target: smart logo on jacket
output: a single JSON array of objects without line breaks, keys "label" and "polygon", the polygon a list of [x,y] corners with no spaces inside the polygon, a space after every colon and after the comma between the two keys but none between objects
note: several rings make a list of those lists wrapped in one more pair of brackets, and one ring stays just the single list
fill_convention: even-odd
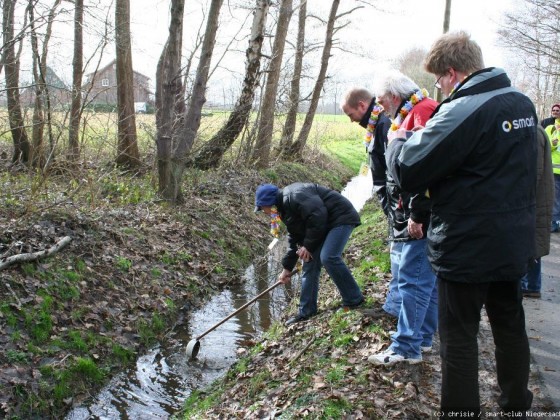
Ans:
[{"label": "smart logo on jacket", "polygon": [[506,120],[502,123],[502,127],[503,131],[507,133],[511,131],[512,129],[515,130],[522,128],[530,127],[535,126],[535,122],[534,117],[529,117],[531,118],[521,118],[511,121],[511,122]]}]

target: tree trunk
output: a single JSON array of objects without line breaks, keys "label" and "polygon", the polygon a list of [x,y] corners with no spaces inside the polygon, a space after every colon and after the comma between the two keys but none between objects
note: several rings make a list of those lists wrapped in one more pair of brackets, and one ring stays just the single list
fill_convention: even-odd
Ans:
[{"label": "tree trunk", "polygon": [[301,1],[298,17],[298,28],[297,43],[294,64],[294,68],[291,83],[289,98],[289,107],[280,142],[280,152],[281,156],[286,157],[289,153],[293,140],[295,132],[299,105],[300,101],[300,82],[302,69],[305,44],[305,28],[307,13],[307,0]]},{"label": "tree trunk", "polygon": [[270,152],[272,140],[274,119],[276,106],[276,100],[277,90],[287,33],[292,12],[292,0],[282,0],[280,4],[280,11],[278,19],[276,34],[273,45],[272,56],[269,66],[267,79],[258,128],[258,132],[255,147],[252,158],[258,168],[264,168],[268,166],[270,157]]},{"label": "tree trunk", "polygon": [[[443,24],[443,33],[447,33],[449,30],[450,24],[451,6],[452,0],[446,0],[445,3],[444,19]],[[434,97],[438,102],[441,102],[443,98],[442,93],[440,89],[435,88],[435,92]]]},{"label": "tree trunk", "polygon": [[224,154],[232,145],[247,123],[250,113],[255,95],[255,90],[258,83],[260,72],[261,53],[268,10],[272,0],[257,0],[253,20],[249,46],[246,52],[246,71],[241,94],[234,109],[230,115],[224,127],[205,144],[194,159],[194,166],[203,169],[207,169],[219,166]]},{"label": "tree trunk", "polygon": [[177,144],[173,152],[171,166],[170,189],[174,202],[182,201],[181,182],[188,154],[192,148],[200,123],[202,108],[206,100],[205,94],[211,60],[216,38],[218,26],[218,19],[223,0],[212,0],[209,12],[207,24],[200,58],[193,87],[192,94],[184,120],[177,138]]},{"label": "tree trunk", "polygon": [[452,0],[446,0],[445,10],[444,15],[443,29],[443,33],[447,33],[449,31],[450,23],[451,6]]},{"label": "tree trunk", "polygon": [[44,112],[43,108],[46,85],[40,62],[40,56],[36,29],[35,24],[34,9],[34,0],[29,0],[27,11],[29,16],[30,28],[30,38],[33,55],[32,66],[34,82],[34,91],[35,95],[32,122],[32,144],[30,160],[33,167],[42,167],[44,164],[43,133],[44,129]]},{"label": "tree trunk", "polygon": [[308,111],[305,118],[303,125],[297,140],[291,147],[291,154],[300,157],[306,144],[312,125],[314,117],[324,84],[325,79],[332,47],[334,32],[335,34],[335,24],[337,17],[337,12],[340,0],[333,0],[327,26],[324,46],[321,59],[321,64],[318,77],[314,87]]},{"label": "tree trunk", "polygon": [[79,138],[80,123],[82,112],[82,103],[81,90],[83,75],[83,23],[84,7],[83,0],[75,0],[74,23],[74,43],[72,67],[72,96],[70,116],[69,136],[68,147],[68,159],[72,164],[76,164],[79,158],[80,153]]},{"label": "tree trunk", "polygon": [[118,123],[118,143],[116,163],[120,166],[135,167],[139,166],[140,162],[135,122],[133,73],[130,32],[130,0],[116,0],[115,11],[116,61],[117,101]]},{"label": "tree trunk", "polygon": [[[35,100],[33,116],[32,142],[33,142],[31,162],[34,167],[43,168],[47,162],[47,152],[44,142],[45,123],[48,122],[47,127],[51,133],[51,109],[49,89],[46,78],[47,76],[47,60],[49,43],[52,33],[52,27],[55,17],[56,10],[63,0],[55,0],[48,14],[46,27],[41,50],[39,52],[39,40],[37,34],[34,15],[34,0],[29,0],[28,9],[31,37],[31,43],[33,54],[33,71],[35,86]],[[52,135],[50,135],[51,141],[51,152],[53,148]]]},{"label": "tree trunk", "polygon": [[14,145],[14,150],[12,160],[13,163],[21,163],[28,164],[30,157],[30,146],[26,130],[25,130],[23,114],[20,101],[19,82],[19,59],[16,55],[15,50],[16,39],[14,39],[14,13],[15,1],[4,0],[3,5],[3,59],[5,75],[8,113],[10,128]]},{"label": "tree trunk", "polygon": [[157,131],[156,142],[158,166],[159,194],[167,200],[175,200],[171,179],[171,167],[170,163],[175,127],[179,113],[178,105],[183,103],[183,91],[181,73],[181,59],[184,9],[184,0],[172,0],[171,7],[171,18],[169,29],[168,38],[158,62],[156,77],[156,90],[155,94],[156,112],[156,123]]}]

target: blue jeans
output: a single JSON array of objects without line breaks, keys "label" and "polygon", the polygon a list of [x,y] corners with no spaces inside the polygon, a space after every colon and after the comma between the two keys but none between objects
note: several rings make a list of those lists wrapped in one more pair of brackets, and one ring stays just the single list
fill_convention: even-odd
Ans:
[{"label": "blue jeans", "polygon": [[478,415],[480,411],[480,403],[478,377],[478,344],[477,340],[482,308],[484,306],[489,319],[494,340],[498,383],[501,393],[498,399],[499,406],[505,411],[530,409],[532,401],[532,394],[528,389],[529,367],[530,363],[529,342],[526,332],[521,290],[519,281],[498,281],[482,283],[462,283],[439,279],[439,332],[441,345],[440,352],[442,367],[441,400],[441,410],[446,418],[450,417],[448,412],[468,409]]},{"label": "blue jeans", "polygon": [[341,294],[344,305],[355,305],[361,302],[364,298],[361,291],[352,274],[346,265],[342,258],[342,253],[349,238],[354,228],[354,225],[341,225],[330,230],[321,246],[313,252],[313,258],[308,262],[303,262],[301,292],[299,310],[299,314],[306,317],[313,315],[317,312],[317,305],[320,273],[323,265]]},{"label": "blue jeans", "polygon": [[560,174],[555,173],[554,176],[555,193],[554,198],[553,210],[552,217],[552,221],[560,221]]},{"label": "blue jeans", "polygon": [[382,308],[386,312],[395,317],[398,317],[400,310],[402,299],[398,290],[399,270],[402,248],[404,242],[400,242],[392,241],[390,250],[391,270],[392,278],[389,284],[389,287],[385,303]]},{"label": "blue jeans", "polygon": [[432,346],[433,335],[437,328],[437,314],[438,302],[436,282],[436,277],[432,270],[427,257],[427,239],[403,242],[399,272],[399,290],[402,300],[397,327],[397,332],[391,336],[392,342],[390,349],[398,354],[412,358],[421,358],[421,346]]},{"label": "blue jeans", "polygon": [[527,273],[521,280],[521,287],[522,291],[535,292],[540,292],[541,288],[541,259],[537,258],[529,265],[529,269]]}]

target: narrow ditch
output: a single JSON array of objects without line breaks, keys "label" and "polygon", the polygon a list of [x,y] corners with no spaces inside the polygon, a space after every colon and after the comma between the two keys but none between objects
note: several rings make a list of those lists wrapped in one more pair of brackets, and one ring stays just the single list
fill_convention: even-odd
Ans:
[{"label": "narrow ditch", "polygon": [[[211,298],[203,307],[190,313],[188,319],[176,328],[160,343],[138,358],[135,366],[118,374],[95,396],[85,404],[74,408],[67,416],[66,420],[104,419],[166,419],[181,409],[185,400],[193,390],[203,388],[224,374],[237,359],[239,349],[248,346],[276,320],[280,319],[294,291],[299,289],[299,280],[292,282],[292,290],[281,286],[274,289],[266,296],[223,324],[200,340],[200,350],[196,360],[190,360],[184,352],[189,340],[203,333],[275,282],[281,269],[280,260],[284,248],[278,244],[267,256],[261,257],[245,270],[243,283],[233,285]],[[342,192],[359,211],[372,195],[372,179],[368,176],[355,176]]]}]

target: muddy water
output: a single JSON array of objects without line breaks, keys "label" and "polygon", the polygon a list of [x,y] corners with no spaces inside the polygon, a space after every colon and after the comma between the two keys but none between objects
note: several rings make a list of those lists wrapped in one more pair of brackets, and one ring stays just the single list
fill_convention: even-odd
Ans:
[{"label": "muddy water", "polygon": [[[281,269],[280,261],[283,248],[281,244],[274,247],[268,256],[260,258],[246,270],[242,284],[232,285],[211,299],[200,309],[190,312],[186,322],[176,327],[161,343],[139,358],[135,366],[114,377],[106,387],[88,403],[75,408],[67,416],[67,420],[98,419],[166,419],[180,410],[185,400],[193,390],[203,388],[224,374],[237,358],[239,349],[251,344],[262,332],[267,330],[273,321],[280,318],[294,292],[280,286],[200,340],[200,351],[196,360],[189,360],[185,352],[188,341],[204,332],[275,282]],[[369,176],[357,176],[343,189],[343,194],[351,200],[359,211],[372,193],[372,182]],[[299,278],[291,283],[295,289],[299,288]]]}]

